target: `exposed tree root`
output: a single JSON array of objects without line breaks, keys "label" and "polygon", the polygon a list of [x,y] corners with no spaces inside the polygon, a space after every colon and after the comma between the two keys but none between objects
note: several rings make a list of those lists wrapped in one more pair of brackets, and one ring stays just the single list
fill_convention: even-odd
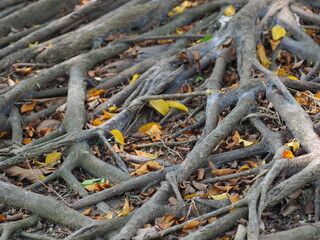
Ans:
[{"label": "exposed tree root", "polygon": [[[0,170],[21,163],[29,163],[32,159],[54,151],[63,151],[64,159],[58,170],[25,188],[36,192],[38,187],[46,186],[60,177],[78,196],[70,203],[60,196],[58,201],[7,183],[5,177],[0,179],[0,203],[28,210],[37,216],[0,225],[1,239],[7,239],[16,231],[35,225],[41,217],[76,230],[65,239],[92,239],[103,236],[107,239],[133,239],[141,228],[167,214],[183,215],[200,198],[191,203],[181,195],[181,186],[192,179],[192,174],[201,169],[209,175],[207,167],[220,168],[226,164],[254,157],[261,159],[260,166],[249,170],[199,180],[198,184],[209,184],[251,176],[251,185],[245,192],[242,199],[206,213],[162,230],[146,235],[142,239],[157,239],[180,231],[193,221],[205,225],[181,239],[213,239],[235,227],[241,219],[247,219],[247,227],[240,223],[236,239],[240,239],[247,235],[247,239],[298,239],[300,235],[308,239],[319,239],[318,223],[298,227],[290,230],[263,235],[260,230],[263,213],[305,186],[316,183],[315,218],[319,222],[319,183],[320,169],[319,152],[320,140],[312,119],[292,95],[296,91],[319,91],[320,46],[301,27],[296,20],[295,13],[311,24],[320,24],[319,15],[304,11],[300,4],[316,7],[312,2],[285,0],[222,0],[204,3],[162,24],[170,10],[183,0],[145,0],[93,1],[62,17],[48,22],[63,8],[72,8],[81,1],[68,1],[60,5],[48,0],[43,0],[26,6],[18,4],[22,1],[8,1],[0,4],[0,10],[12,6],[20,9],[0,20],[0,46],[5,46],[0,52],[1,76],[8,76],[13,64],[19,60],[21,65],[15,67],[47,68],[14,86],[0,89],[0,132],[11,131],[11,141],[0,141]],[[155,171],[136,177],[130,177],[127,158],[134,157],[128,153],[121,153],[109,143],[114,129],[131,134],[138,114],[143,112],[149,101],[158,99],[175,99],[187,103],[199,98],[206,102],[203,116],[185,128],[158,142],[137,145],[136,148],[164,147],[169,151],[175,147],[188,146],[188,153],[179,164]],[[156,55],[133,64],[115,76],[107,76],[98,83],[96,89],[115,90],[106,101],[96,101],[89,113],[86,103],[86,94],[90,91],[88,73],[98,64],[122,54],[137,42],[164,40],[177,40]],[[306,59],[313,62],[308,73],[302,74],[299,81],[279,76],[264,64],[258,61],[256,45],[264,41],[262,32],[279,23],[290,33],[282,39],[278,48],[286,50],[300,59]],[[141,189],[148,190],[153,186],[159,186],[152,196],[133,212],[121,217],[104,220],[95,220],[76,211],[86,207],[107,202],[117,196]],[[54,113],[62,106],[66,106],[61,124],[54,132],[23,146],[23,129],[26,124]],[[260,142],[250,146],[212,154],[221,143],[233,135],[234,129],[254,129]],[[57,98],[61,101],[44,110],[28,116],[22,116],[15,105],[29,98]],[[107,179],[116,185],[90,195],[75,173],[76,168],[95,177]],[[119,106],[120,113],[94,128],[89,122],[109,107]],[[289,138],[301,143],[304,153],[292,159],[287,159],[283,153],[291,147],[283,145]],[[195,91],[187,93],[177,93],[189,80],[205,72],[208,76]],[[238,84],[226,89],[224,79],[232,62],[237,62]],[[101,148],[108,151],[115,164],[107,163],[92,151],[92,141],[101,141]],[[213,37],[209,40],[184,49],[191,40],[205,37],[197,33],[204,29],[211,30]],[[203,18],[186,34],[169,36],[178,27],[182,27],[201,17]],[[50,90],[43,89],[68,74],[68,88]],[[40,24],[39,28],[34,27],[10,36],[10,27],[19,28],[24,24],[20,18],[31,24]],[[231,18],[221,20],[224,8],[232,3],[239,11]],[[178,137],[203,125],[201,135],[179,141]],[[131,76],[137,73],[141,74],[138,80],[120,89],[119,85],[126,85]],[[170,111],[161,123],[177,115],[177,111]],[[262,100],[273,106],[271,111],[262,105]],[[117,37],[124,34],[141,34],[135,37]],[[278,130],[270,127],[272,121],[278,123]],[[281,181],[277,180],[285,171],[288,175]],[[142,158],[135,161],[141,163],[151,159]],[[170,198],[174,198],[177,202],[171,206]],[[212,222],[205,222],[214,217],[218,218]],[[28,237],[28,233],[22,232],[21,236]],[[31,48],[27,45],[40,42]]]}]

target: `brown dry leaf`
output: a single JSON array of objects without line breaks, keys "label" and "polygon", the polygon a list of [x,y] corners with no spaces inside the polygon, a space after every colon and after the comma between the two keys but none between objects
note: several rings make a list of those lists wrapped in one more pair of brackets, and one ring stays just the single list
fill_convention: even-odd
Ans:
[{"label": "brown dry leaf", "polygon": [[131,212],[132,211],[130,205],[129,201],[127,200],[129,199],[125,199],[125,203],[122,209],[122,211],[119,215],[118,213],[118,216],[124,216]]},{"label": "brown dry leaf", "polygon": [[4,131],[0,133],[0,139],[9,134],[8,132]]},{"label": "brown dry leaf", "polygon": [[[146,162],[142,164],[137,168],[135,172],[130,173],[131,176],[136,175],[140,176],[150,172],[152,170],[158,170],[163,169],[163,165],[162,167],[159,163],[153,161],[149,161],[147,162]],[[135,164],[134,164],[132,165],[137,165]]]},{"label": "brown dry leaf", "polygon": [[87,96],[92,97],[101,95],[105,92],[107,91],[103,89],[98,90],[94,88],[95,89],[93,89],[87,93]]},{"label": "brown dry leaf", "polygon": [[89,208],[83,212],[82,213],[83,215],[88,216],[92,213],[92,208]]},{"label": "brown dry leaf", "polygon": [[6,221],[6,215],[0,214],[0,223],[2,223]]},{"label": "brown dry leaf", "polygon": [[91,192],[96,191],[102,191],[103,190],[100,184],[99,183],[95,183],[88,186],[85,186],[85,190],[86,189]]},{"label": "brown dry leaf", "polygon": [[156,156],[152,154],[137,150],[134,150],[138,156],[142,157],[153,158],[151,159],[156,159]]},{"label": "brown dry leaf", "polygon": [[25,145],[30,143],[33,141],[29,138],[25,138],[23,141],[23,145],[24,143]]},{"label": "brown dry leaf", "polygon": [[227,169],[216,169],[211,171],[211,173],[217,176],[219,176],[228,175],[236,172],[236,170],[229,168],[225,168]]},{"label": "brown dry leaf", "polygon": [[271,64],[271,63],[267,57],[265,49],[263,45],[262,44],[258,44],[257,49],[257,54],[261,63],[264,67],[269,68]]},{"label": "brown dry leaf", "polygon": [[208,223],[211,223],[217,220],[219,218],[215,217],[210,218],[208,219]]},{"label": "brown dry leaf", "polygon": [[157,225],[163,230],[168,228],[174,225],[175,224],[175,220],[174,219],[175,215],[171,215],[173,214],[169,215],[164,215],[161,219],[160,221],[156,221]]},{"label": "brown dry leaf", "polygon": [[259,166],[259,164],[253,161],[244,161],[248,164],[250,164],[248,165],[252,168],[255,168]]},{"label": "brown dry leaf", "polygon": [[23,113],[34,110],[35,104],[36,106],[36,101],[32,101],[32,103],[27,103],[22,105],[21,108],[21,113]]},{"label": "brown dry leaf", "polygon": [[185,225],[183,227],[184,231],[186,229],[190,229],[198,227],[201,223],[200,221],[191,221],[189,222]]},{"label": "brown dry leaf", "polygon": [[[228,194],[228,197],[231,203],[234,203],[240,200],[239,194]],[[230,213],[235,211],[237,208],[233,208],[235,209],[231,209],[230,212]]]},{"label": "brown dry leaf", "polygon": [[201,168],[197,170],[197,181],[203,180],[205,173],[205,169],[203,168]]},{"label": "brown dry leaf", "polygon": [[4,172],[9,176],[19,177],[21,180],[26,179],[32,182],[36,182],[43,177],[43,172],[39,169],[26,169],[16,166],[11,166],[11,167],[3,169],[1,170]]},{"label": "brown dry leaf", "polygon": [[280,44],[282,42],[279,40],[274,40],[270,39],[267,41],[269,41],[272,51],[275,51]]},{"label": "brown dry leaf", "polygon": [[39,132],[43,129],[45,128],[48,129],[56,129],[61,123],[60,121],[52,119],[49,119],[45,120],[39,123],[37,127],[36,126],[36,131]]}]

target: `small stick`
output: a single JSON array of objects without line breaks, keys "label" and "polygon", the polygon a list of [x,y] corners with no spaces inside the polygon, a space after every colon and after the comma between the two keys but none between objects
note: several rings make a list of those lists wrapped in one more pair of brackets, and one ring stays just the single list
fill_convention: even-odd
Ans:
[{"label": "small stick", "polygon": [[99,136],[107,147],[111,152],[115,158],[115,160],[120,169],[124,172],[129,174],[129,172],[123,160],[122,159],[113,148],[105,137],[100,133],[99,132]]}]

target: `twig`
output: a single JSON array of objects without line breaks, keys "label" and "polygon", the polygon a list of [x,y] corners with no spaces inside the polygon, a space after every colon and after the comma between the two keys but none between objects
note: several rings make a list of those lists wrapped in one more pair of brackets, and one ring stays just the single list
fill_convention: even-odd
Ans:
[{"label": "twig", "polygon": [[101,138],[104,143],[108,148],[111,152],[115,158],[115,160],[120,169],[126,173],[130,173],[129,172],[123,160],[122,159],[113,148],[105,137],[100,133],[99,132],[99,137]]},{"label": "twig", "polygon": [[159,40],[176,39],[187,38],[196,39],[203,38],[207,36],[207,34],[180,34],[178,35],[153,36],[143,36],[131,37],[127,37],[119,39],[119,41],[130,42],[139,42],[149,40]]},{"label": "twig", "polygon": [[197,137],[195,138],[193,138],[189,140],[176,142],[175,141],[161,142],[148,143],[146,144],[137,145],[137,147],[141,148],[144,147],[151,147],[156,146],[160,147],[167,146],[175,146],[191,143],[196,142],[199,138]]}]

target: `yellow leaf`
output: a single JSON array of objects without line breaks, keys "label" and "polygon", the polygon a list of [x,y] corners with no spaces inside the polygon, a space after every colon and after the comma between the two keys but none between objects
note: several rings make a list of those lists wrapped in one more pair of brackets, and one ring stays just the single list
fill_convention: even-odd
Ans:
[{"label": "yellow leaf", "polygon": [[227,193],[223,193],[219,195],[209,195],[209,197],[215,200],[219,200],[228,199],[228,194]]},{"label": "yellow leaf", "polygon": [[239,143],[243,143],[245,145],[243,146],[247,146],[254,145],[256,142],[257,144],[257,141],[253,142],[248,141],[241,139],[239,134],[237,130],[235,130],[235,132],[234,137],[238,139]]},{"label": "yellow leaf", "polygon": [[258,47],[257,52],[257,54],[261,63],[264,67],[269,68],[269,67],[271,63],[267,57],[265,49],[263,45],[262,44],[258,44],[257,49]]},{"label": "yellow leaf", "polygon": [[315,97],[320,99],[320,93],[317,93],[313,95]]},{"label": "yellow leaf", "polygon": [[90,208],[88,209],[81,213],[84,215],[89,216],[92,212],[92,208]]},{"label": "yellow leaf", "polygon": [[300,143],[298,142],[289,142],[291,143],[287,143],[284,145],[292,147],[294,152],[300,147]]},{"label": "yellow leaf", "polygon": [[115,107],[109,107],[108,110],[111,111],[116,111],[118,108],[114,106]]},{"label": "yellow leaf", "polygon": [[36,41],[36,42],[32,44],[33,43],[28,43],[28,47],[33,47],[38,45],[38,41]]},{"label": "yellow leaf", "polygon": [[276,40],[269,39],[269,41],[272,51],[275,51],[277,47],[278,47],[281,41],[280,40],[274,41]]},{"label": "yellow leaf", "polygon": [[166,103],[167,103],[169,107],[179,109],[183,111],[189,112],[187,107],[183,104],[181,103],[180,102],[167,100]]},{"label": "yellow leaf", "polygon": [[62,153],[60,152],[54,152],[50,154],[46,157],[45,162],[47,164],[54,163],[58,161],[62,155]]},{"label": "yellow leaf", "polygon": [[174,8],[168,13],[169,18],[170,17],[176,15],[185,11],[186,8],[184,7],[178,6]]},{"label": "yellow leaf", "polygon": [[250,167],[246,165],[243,166],[235,172],[237,173],[248,170],[249,168],[250,170]]},{"label": "yellow leaf", "polygon": [[228,6],[225,10],[224,13],[226,16],[230,16],[234,15],[236,11],[234,7],[232,5]]},{"label": "yellow leaf", "polygon": [[272,30],[272,36],[273,40],[278,40],[286,35],[286,30],[279,25],[277,25],[273,27]]},{"label": "yellow leaf", "polygon": [[156,127],[160,130],[162,128],[161,125],[155,122],[151,122],[151,123],[146,124],[140,127],[137,132],[139,133],[140,132],[148,134],[148,133],[153,126],[158,126]]},{"label": "yellow leaf", "polygon": [[125,144],[123,135],[122,134],[119,130],[110,130],[112,131],[108,131],[114,136],[116,142],[121,143],[119,144],[123,145]]},{"label": "yellow leaf", "polygon": [[186,199],[191,199],[199,194],[198,193],[197,191],[196,193],[189,195],[187,195],[183,198]]},{"label": "yellow leaf", "polygon": [[206,92],[206,94],[209,94],[207,95],[211,94],[211,90],[209,89],[207,89]]},{"label": "yellow leaf", "polygon": [[128,200],[126,199],[125,198],[125,203],[122,209],[122,212],[118,215],[120,216],[124,216],[131,212],[130,204]]},{"label": "yellow leaf", "polygon": [[299,80],[297,77],[293,76],[288,76],[287,78],[294,80]]},{"label": "yellow leaf", "polygon": [[104,116],[101,118],[104,120],[109,119],[115,116],[116,115],[118,115],[114,113],[110,113],[106,111],[103,109],[102,109]]},{"label": "yellow leaf", "polygon": [[159,99],[157,100],[151,100],[149,101],[150,105],[163,115],[166,115],[169,111],[169,107],[166,101],[162,100],[163,99]]},{"label": "yellow leaf", "polygon": [[176,32],[177,34],[181,34],[185,32],[182,28],[176,28]]},{"label": "yellow leaf", "polygon": [[103,125],[103,122],[99,120],[94,120],[93,122],[92,120],[92,125],[97,126],[101,125],[102,123]]},{"label": "yellow leaf", "polygon": [[137,156],[150,158],[155,159],[156,157],[152,154],[137,150],[135,150],[135,151],[137,155]]},{"label": "yellow leaf", "polygon": [[140,76],[139,74],[134,74],[129,84],[131,84],[135,82]]}]

